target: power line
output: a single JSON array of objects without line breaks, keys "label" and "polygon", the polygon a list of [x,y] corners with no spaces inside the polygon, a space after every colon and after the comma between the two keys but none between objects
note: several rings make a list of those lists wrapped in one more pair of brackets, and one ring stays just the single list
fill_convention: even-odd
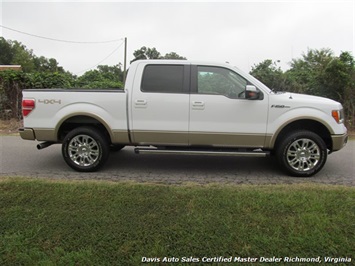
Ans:
[{"label": "power line", "polygon": [[99,65],[103,62],[113,54],[123,45],[124,41],[119,45],[119,46],[114,49],[111,53],[99,62],[93,66],[84,70],[77,72],[74,74],[76,75],[80,73],[85,72],[93,68],[98,66]]},{"label": "power line", "polygon": [[14,29],[1,25],[0,26],[0,27],[5,29],[19,33],[30,36],[43,39],[54,41],[67,43],[86,44],[96,44],[111,43],[120,41],[124,40],[124,38],[112,40],[102,41],[89,42],[79,41],[64,40],[47,37],[37,35],[29,33],[28,33]]}]

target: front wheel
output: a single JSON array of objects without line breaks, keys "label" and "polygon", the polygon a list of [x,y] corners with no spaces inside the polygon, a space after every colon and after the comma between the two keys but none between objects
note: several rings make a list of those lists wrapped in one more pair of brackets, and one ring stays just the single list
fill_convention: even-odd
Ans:
[{"label": "front wheel", "polygon": [[327,159],[327,149],[326,145],[321,137],[314,133],[309,131],[296,131],[287,136],[280,144],[277,149],[276,153],[278,160],[280,164],[290,175],[300,177],[308,177],[313,175],[320,171],[323,167]]},{"label": "front wheel", "polygon": [[107,160],[109,153],[109,146],[107,141],[103,135],[96,128],[90,127],[80,127],[75,129],[68,133],[63,142],[62,147],[62,154],[65,161],[70,167],[77,171],[82,172],[92,172],[98,170]]}]

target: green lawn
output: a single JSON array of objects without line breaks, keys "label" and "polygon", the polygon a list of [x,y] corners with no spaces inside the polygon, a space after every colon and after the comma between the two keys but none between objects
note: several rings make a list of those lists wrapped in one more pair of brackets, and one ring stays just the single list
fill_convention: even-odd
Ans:
[{"label": "green lawn", "polygon": [[[221,256],[260,257],[284,256],[315,257],[321,256],[350,257],[355,253],[355,188],[349,187],[302,184],[298,185],[239,186],[213,185],[202,186],[194,184],[181,186],[77,181],[57,181],[10,178],[0,178],[0,265],[140,265],[143,257],[154,258],[174,257],[179,258],[180,262],[172,265],[188,265],[181,263],[181,258],[193,256],[197,258]],[[152,265],[166,265],[161,262]],[[202,265],[202,261],[192,265]]]}]

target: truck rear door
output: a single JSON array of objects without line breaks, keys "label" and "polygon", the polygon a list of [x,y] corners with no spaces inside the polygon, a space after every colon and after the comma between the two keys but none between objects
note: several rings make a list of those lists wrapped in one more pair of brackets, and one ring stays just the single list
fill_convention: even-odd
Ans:
[{"label": "truck rear door", "polygon": [[141,145],[147,144],[158,145],[188,145],[189,109],[190,64],[179,63],[163,64],[151,63],[142,61],[137,67],[136,77],[143,77],[134,80],[130,108],[130,118],[132,138],[132,142]]}]

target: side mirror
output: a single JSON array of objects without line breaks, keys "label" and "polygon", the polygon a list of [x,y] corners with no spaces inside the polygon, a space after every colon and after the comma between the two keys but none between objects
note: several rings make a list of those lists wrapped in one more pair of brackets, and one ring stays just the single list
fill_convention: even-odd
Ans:
[{"label": "side mirror", "polygon": [[245,98],[249,100],[256,100],[260,98],[260,93],[261,93],[255,86],[251,85],[247,85],[245,91]]}]

